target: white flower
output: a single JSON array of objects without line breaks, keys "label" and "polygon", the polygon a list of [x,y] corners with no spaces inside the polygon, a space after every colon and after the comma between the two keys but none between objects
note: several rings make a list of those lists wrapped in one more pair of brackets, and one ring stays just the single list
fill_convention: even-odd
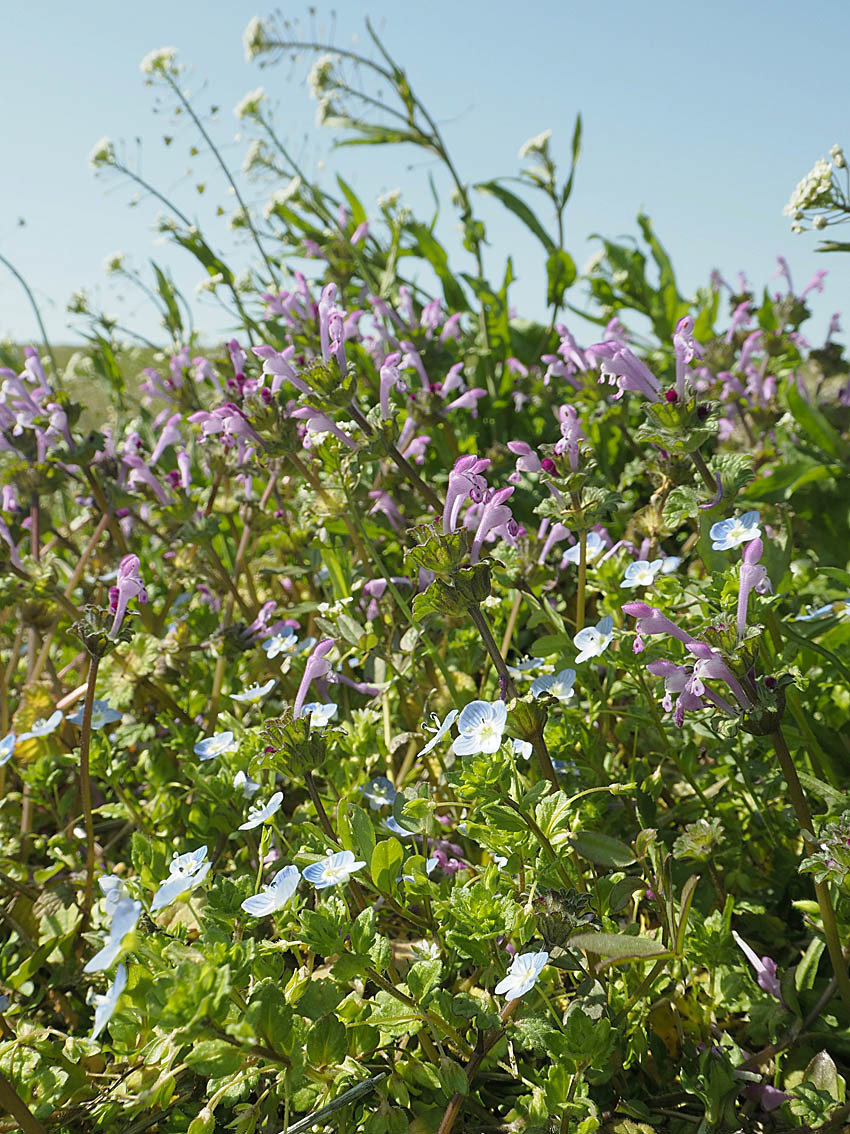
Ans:
[{"label": "white flower", "polygon": [[336,60],[331,54],[325,54],[315,60],[311,67],[307,81],[311,96],[315,99],[320,99],[332,84],[332,78],[333,70]]},{"label": "white flower", "polygon": [[521,160],[526,158],[531,154],[541,154],[545,152],[552,132],[551,129],[546,129],[537,135],[527,140],[519,149],[518,155]]},{"label": "white flower", "polygon": [[500,747],[507,718],[507,709],[504,701],[488,702],[481,700],[476,700],[466,705],[461,711],[457,721],[459,736],[453,743],[451,751],[458,755],[468,755],[478,753],[495,753]]},{"label": "white flower", "polygon": [[248,173],[257,166],[267,165],[266,149],[264,144],[260,139],[255,139],[251,141],[242,164],[242,168],[243,172]]},{"label": "white flower", "polygon": [[298,193],[302,183],[300,176],[295,176],[288,182],[286,186],[274,191],[271,195],[263,210],[264,219],[268,220],[275,211],[278,206],[283,206]]},{"label": "white flower", "polygon": [[324,728],[336,715],[339,707],[333,702],[326,703],[312,702],[303,704],[300,716],[310,715],[310,729]]},{"label": "white flower", "polygon": [[276,683],[276,679],[271,678],[261,687],[257,682],[239,692],[230,695],[231,699],[242,702],[256,703],[266,697]]},{"label": "white flower", "polygon": [[102,269],[107,274],[112,274],[120,271],[124,267],[125,256],[123,252],[116,252],[108,255],[102,260]]},{"label": "white flower", "polygon": [[797,213],[813,207],[827,207],[831,204],[833,187],[832,178],[832,168],[831,163],[823,159],[819,159],[809,172],[797,185],[783,211],[785,215],[793,216]]},{"label": "white flower", "polygon": [[272,659],[281,654],[293,654],[297,651],[298,639],[291,627],[286,627],[283,631],[272,635],[263,641],[262,647],[268,658]]},{"label": "white flower", "polygon": [[120,901],[126,896],[126,889],[121,878],[113,874],[101,876],[97,881],[105,899],[106,912],[113,918]]},{"label": "white flower", "polygon": [[370,780],[361,789],[363,796],[367,799],[372,810],[377,810],[392,803],[397,793],[390,780],[384,776],[378,776]]},{"label": "white flower", "polygon": [[112,1016],[118,1001],[127,983],[126,967],[122,964],[117,969],[115,979],[105,994],[98,994],[91,991],[89,995],[89,1003],[95,1006],[95,1012],[94,1025],[91,1037],[92,1041],[97,1038]]},{"label": "white flower", "polygon": [[382,209],[389,209],[397,204],[401,196],[401,189],[394,189],[377,197],[377,204]]},{"label": "white flower", "polygon": [[250,62],[267,48],[269,41],[264,24],[256,15],[249,22],[243,33],[243,44],[246,63]]},{"label": "white flower", "polygon": [[243,769],[234,775],[233,784],[234,788],[242,791],[244,797],[249,799],[259,790],[261,785],[252,780]]},{"label": "white flower", "polygon": [[90,152],[88,157],[89,165],[96,169],[101,166],[113,164],[115,160],[115,155],[114,146],[111,140],[105,136],[95,143]]},{"label": "white flower", "polygon": [[736,518],[731,518],[716,522],[711,528],[709,534],[713,542],[711,547],[715,550],[731,550],[761,535],[761,530],[759,526],[759,513],[753,509]]},{"label": "white flower", "polygon": [[431,752],[450,729],[458,716],[458,710],[452,708],[441,723],[436,713],[431,713],[431,719],[436,730],[433,736],[421,751],[417,754],[417,758],[427,754]]},{"label": "white flower", "polygon": [[160,886],[155,895],[151,905],[151,912],[155,912],[167,906],[179,896],[200,884],[206,877],[212,865],[210,861],[205,861],[208,847],[204,845],[194,851],[179,855],[175,852],[169,867],[169,877]]},{"label": "white flower", "polygon": [[577,664],[581,663],[590,658],[601,655],[610,643],[613,637],[613,619],[610,615],[599,621],[595,627],[587,627],[578,632],[574,637],[573,642],[580,652],[576,659]]},{"label": "white flower", "polygon": [[544,693],[549,693],[563,703],[569,700],[573,695],[573,687],[577,672],[571,668],[567,668],[554,675],[547,675],[536,678],[531,685],[531,692],[533,696],[537,697]]},{"label": "white flower", "polygon": [[225,281],[222,273],[215,273],[207,276],[196,283],[194,289],[197,295],[206,292],[214,293],[217,287]]},{"label": "white flower", "polygon": [[839,144],[835,144],[830,149],[830,154],[834,165],[838,168],[844,168],[846,164],[843,149]]},{"label": "white flower", "polygon": [[142,73],[149,76],[158,71],[164,74],[176,75],[178,70],[175,61],[177,54],[177,49],[173,47],[164,47],[150,52],[143,58],[140,64],[140,69]]},{"label": "white flower", "polygon": [[817,215],[812,218],[812,227],[816,230],[823,230],[827,225],[827,220],[825,216],[821,215]]},{"label": "white flower", "polygon": [[[142,910],[142,903],[125,897],[120,897],[115,904],[108,936],[104,945],[89,961],[84,968],[84,973],[92,973],[109,969],[122,950],[123,939],[135,928]],[[110,894],[107,894],[107,909],[110,901]]]},{"label": "white flower", "polygon": [[52,734],[58,727],[64,716],[63,712],[57,708],[49,718],[36,720],[30,727],[29,731],[17,737],[19,742],[32,738],[41,738]]},{"label": "white flower", "polygon": [[514,755],[522,759],[529,760],[533,752],[533,746],[530,742],[515,737],[512,741],[512,746]]},{"label": "white flower", "polygon": [[[91,728],[96,731],[103,729],[106,725],[118,722],[122,719],[122,714],[110,706],[108,701],[96,699],[93,702]],[[83,720],[83,708],[82,706],[72,715],[68,716],[68,721],[81,727]]]},{"label": "white flower", "polygon": [[549,958],[549,953],[545,951],[533,953],[519,954],[515,956],[505,978],[496,987],[494,992],[498,995],[505,995],[508,1000],[516,999],[523,996],[533,988]]},{"label": "white flower", "polygon": [[259,803],[250,808],[247,820],[239,826],[238,830],[249,830],[259,826],[274,815],[280,809],[283,799],[283,792],[275,792],[265,805]]},{"label": "white flower", "polygon": [[242,902],[241,908],[253,916],[260,917],[280,911],[291,899],[297,888],[300,878],[300,873],[297,867],[289,865],[276,873],[271,882],[265,886],[261,892],[249,897]]},{"label": "white flower", "polygon": [[638,560],[629,564],[626,569],[624,579],[619,586],[628,588],[653,586],[656,575],[663,570],[665,560],[658,558],[651,562],[644,560]]},{"label": "white flower", "polygon": [[344,850],[333,854],[306,867],[303,871],[303,877],[318,889],[322,889],[337,885],[346,880],[350,874],[359,870],[366,865],[365,861],[355,861],[353,851]]},{"label": "white flower", "polygon": [[238,742],[235,742],[233,731],[225,731],[202,739],[195,744],[194,749],[195,754],[200,756],[202,761],[207,761],[224,754],[238,750]]},{"label": "white flower", "polygon": [[234,114],[240,119],[257,115],[261,104],[265,96],[264,88],[261,86],[246,93],[239,101],[234,108]]},{"label": "white flower", "polygon": [[[586,544],[586,562],[590,563],[594,560],[606,549],[606,545],[601,535],[595,531],[591,531],[587,533]],[[563,563],[579,564],[580,560],[580,542],[577,542],[567,550],[563,557]]]},{"label": "white flower", "polygon": [[14,753],[17,740],[16,734],[10,731],[0,742],[0,767],[7,763],[11,758]]}]

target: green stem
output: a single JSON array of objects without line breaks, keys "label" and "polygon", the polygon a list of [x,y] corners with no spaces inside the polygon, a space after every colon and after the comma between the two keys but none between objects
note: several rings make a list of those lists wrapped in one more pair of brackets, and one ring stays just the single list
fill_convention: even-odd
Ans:
[{"label": "green stem", "polygon": [[53,370],[54,380],[54,385],[59,384],[59,372],[55,357],[47,335],[40,311],[33,294],[26,281],[9,260],[0,254],[0,261],[10,272],[22,287],[28,299],[36,319],[45,349],[50,359]]},{"label": "green stem", "polygon": [[95,654],[90,658],[80,740],[80,790],[86,833],[86,874],[82,909],[81,932],[87,926],[92,902],[94,863],[94,834],[92,810],[89,755],[92,730],[91,726],[97,676],[100,660]]}]

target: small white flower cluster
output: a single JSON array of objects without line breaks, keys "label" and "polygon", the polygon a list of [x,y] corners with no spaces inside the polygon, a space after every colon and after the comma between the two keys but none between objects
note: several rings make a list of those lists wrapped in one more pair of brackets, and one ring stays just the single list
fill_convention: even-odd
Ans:
[{"label": "small white flower cluster", "polygon": [[275,211],[278,206],[283,206],[293,197],[297,194],[303,182],[299,176],[295,176],[289,181],[287,185],[274,191],[264,207],[263,212],[265,219],[268,220]]},{"label": "small white flower cluster", "polygon": [[[783,211],[784,215],[792,217],[792,232],[803,232],[803,227],[800,223],[806,210],[814,208],[828,208],[833,202],[833,167],[829,161],[820,158],[796,187]],[[822,217],[815,217],[812,223],[815,228],[825,228],[826,220]],[[839,147],[832,147],[839,152],[840,161],[833,155],[837,167],[844,159]]]},{"label": "small white flower cluster", "polygon": [[531,155],[545,153],[552,133],[551,129],[546,129],[537,135],[527,140],[519,149],[518,156],[522,160]]},{"label": "small white flower cluster", "polygon": [[264,143],[258,139],[253,139],[249,147],[242,164],[242,172],[249,173],[256,168],[267,166],[269,163]]},{"label": "small white flower cluster", "polygon": [[215,273],[206,277],[195,284],[195,292],[200,295],[205,292],[209,292],[214,293],[217,287],[225,281],[222,273]]},{"label": "small white flower cluster", "polygon": [[382,209],[391,209],[397,204],[401,196],[401,189],[393,189],[377,197],[377,204]]},{"label": "small white flower cluster", "polygon": [[842,147],[836,143],[830,148],[830,154],[832,161],[836,168],[846,168],[846,162]]},{"label": "small white flower cluster", "polygon": [[234,108],[234,113],[238,119],[254,117],[258,115],[261,104],[265,97],[265,89],[261,86],[251,91],[247,92],[239,101]]},{"label": "small white flower cluster", "polygon": [[265,26],[260,18],[255,16],[249,22],[243,33],[243,45],[246,62],[250,62],[258,55],[268,49],[270,43]]},{"label": "small white flower cluster", "polygon": [[125,256],[122,252],[110,253],[105,257],[102,263],[102,269],[107,274],[113,274],[121,271],[124,266]]},{"label": "small white flower cluster", "polygon": [[114,164],[115,158],[115,153],[112,141],[107,137],[103,137],[93,146],[89,154],[88,160],[91,167],[97,169],[102,166]]},{"label": "small white flower cluster", "polygon": [[144,75],[152,76],[158,72],[164,74],[177,75],[178,67],[175,62],[177,55],[177,49],[173,47],[164,47],[150,52],[143,58],[140,64],[140,70]]},{"label": "small white flower cluster", "polygon": [[312,98],[321,99],[335,85],[333,81],[333,71],[336,60],[331,54],[324,54],[315,60],[308,75],[308,85]]}]

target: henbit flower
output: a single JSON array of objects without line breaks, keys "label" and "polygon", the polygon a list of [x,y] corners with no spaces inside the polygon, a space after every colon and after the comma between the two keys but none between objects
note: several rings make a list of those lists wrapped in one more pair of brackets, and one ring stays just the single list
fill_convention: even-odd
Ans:
[{"label": "henbit flower", "polygon": [[18,737],[18,743],[33,738],[42,738],[51,734],[57,729],[64,716],[63,712],[57,708],[48,718],[41,718],[34,721],[29,730]]},{"label": "henbit flower", "polygon": [[655,402],[660,401],[660,383],[645,364],[627,347],[614,339],[588,347],[587,353],[601,363],[601,371],[600,382],[606,380],[611,384],[617,386],[617,393],[613,395],[615,399],[620,398],[625,390],[642,393],[648,400]]},{"label": "henbit flower", "polygon": [[406,390],[406,385],[400,373],[399,366],[402,357],[400,352],[394,352],[386,356],[380,370],[379,399],[382,417],[387,420],[390,416],[390,410],[389,395],[392,388],[396,388],[402,392]]},{"label": "henbit flower", "polygon": [[635,628],[636,634],[634,652],[639,652],[644,648],[642,640],[643,636],[664,635],[672,636],[686,645],[695,641],[693,637],[665,616],[660,610],[640,601],[624,603],[622,609],[624,613],[634,617],[638,620]]},{"label": "henbit flower", "polygon": [[745,545],[740,570],[736,623],[738,634],[742,637],[746,630],[748,605],[750,593],[754,589],[758,594],[773,593],[773,587],[765,567],[758,562],[763,552],[762,540],[757,537]]},{"label": "henbit flower", "polygon": [[515,491],[514,485],[494,491],[483,507],[473,541],[470,553],[470,561],[473,565],[478,562],[481,546],[491,531],[509,523],[514,518],[511,509],[505,502]]},{"label": "henbit flower", "polygon": [[731,518],[716,522],[711,528],[709,534],[713,542],[711,547],[715,550],[730,550],[739,546],[743,543],[760,537],[759,514],[757,510],[751,510],[736,518]]},{"label": "henbit flower", "polygon": [[261,917],[277,912],[285,907],[294,895],[301,877],[300,872],[294,865],[288,865],[275,874],[271,882],[264,886],[260,892],[245,899],[241,904],[241,908],[249,914],[255,917]]},{"label": "henbit flower", "polygon": [[441,723],[436,713],[431,713],[431,719],[435,726],[436,730],[434,734],[422,750],[417,753],[417,758],[426,755],[432,751],[444,736],[448,733],[458,716],[458,709],[451,709]]},{"label": "henbit flower", "polygon": [[653,585],[656,575],[663,571],[665,559],[658,558],[652,561],[638,560],[628,565],[626,569],[624,578],[620,585],[625,588],[648,587]]},{"label": "henbit flower", "polygon": [[[91,728],[96,731],[103,729],[106,725],[119,722],[124,714],[112,708],[106,700],[94,699],[91,720]],[[83,707],[81,706],[74,714],[67,717],[67,721],[81,726],[83,721]]]},{"label": "henbit flower", "polygon": [[783,1002],[781,991],[780,982],[777,976],[777,964],[773,959],[767,956],[759,958],[754,951],[739,935],[736,931],[732,929],[732,936],[736,943],[743,952],[755,970],[757,983],[764,990],[781,1002]]},{"label": "henbit flower", "polygon": [[9,761],[14,753],[17,740],[16,734],[10,731],[0,742],[0,768]]},{"label": "henbit flower", "polygon": [[366,865],[365,861],[356,861],[353,851],[345,850],[333,854],[306,867],[302,873],[304,878],[314,885],[316,889],[322,889],[337,885],[347,880],[350,874],[360,870]]},{"label": "henbit flower", "polygon": [[390,780],[384,776],[376,776],[369,781],[360,789],[364,797],[369,802],[370,810],[377,810],[384,806],[391,805],[397,793]]},{"label": "henbit flower", "polygon": [[126,968],[122,963],[116,971],[115,979],[105,994],[98,994],[91,991],[87,1002],[95,1007],[94,1025],[90,1039],[95,1040],[112,1017],[118,1001],[126,986],[127,980]]},{"label": "henbit flower", "polygon": [[574,644],[580,651],[576,659],[577,665],[591,658],[601,655],[609,645],[613,637],[613,616],[607,616],[599,621],[595,627],[586,627],[577,633],[573,639]]},{"label": "henbit flower", "polygon": [[110,609],[114,612],[114,621],[107,637],[114,641],[117,636],[124,618],[129,601],[135,597],[141,605],[147,602],[147,593],[139,573],[140,561],[138,555],[130,554],[122,558],[117,572],[116,585],[109,590]]},{"label": "henbit flower", "polygon": [[261,825],[273,816],[280,808],[283,801],[283,793],[279,791],[272,795],[265,805],[259,803],[252,806],[248,813],[248,818],[239,826],[238,830],[248,830],[253,829]]},{"label": "henbit flower", "polygon": [[694,675],[690,689],[700,697],[705,691],[701,678],[707,678],[723,681],[729,688],[742,708],[747,712],[752,706],[750,699],[719,651],[704,642],[692,641],[686,644],[686,648],[697,660],[694,665]]},{"label": "henbit flower", "polygon": [[301,709],[301,716],[309,715],[310,721],[310,729],[317,729],[326,727],[336,715],[339,707],[333,702],[324,703],[318,702],[310,702],[303,705]]},{"label": "henbit flower", "polygon": [[194,753],[200,756],[202,761],[207,761],[224,754],[236,751],[240,745],[235,741],[233,732],[228,730],[200,740],[194,746]]},{"label": "henbit flower", "polygon": [[449,475],[445,499],[443,518],[443,533],[447,534],[457,528],[460,509],[467,498],[471,497],[474,503],[478,503],[482,501],[487,490],[487,483],[481,473],[490,466],[490,458],[480,458],[475,455],[467,455],[458,458]]},{"label": "henbit flower", "polygon": [[[92,973],[109,969],[122,950],[122,941],[135,928],[142,910],[142,902],[121,896],[115,904],[108,936],[104,945],[89,961],[84,968],[84,973]],[[107,904],[110,896],[107,895]]]},{"label": "henbit flower", "polygon": [[575,407],[569,404],[561,405],[558,413],[560,424],[561,440],[555,443],[554,450],[559,455],[565,451],[569,457],[571,470],[574,472],[578,471],[580,449],[579,442],[586,439]]},{"label": "henbit flower", "polygon": [[179,896],[195,887],[204,881],[212,865],[211,861],[205,861],[208,847],[204,845],[194,851],[179,855],[175,852],[169,867],[169,876],[158,888],[151,905],[151,913],[155,912],[167,906]]},{"label": "henbit flower", "polygon": [[694,322],[692,317],[688,315],[679,320],[673,335],[673,340],[676,364],[676,392],[679,400],[683,402],[686,396],[685,383],[686,365],[695,358],[702,358],[703,354],[702,349],[693,337],[693,330]]},{"label": "henbit flower", "polygon": [[244,797],[250,799],[259,790],[261,785],[252,780],[243,769],[234,775],[233,784],[234,788],[241,790]]},{"label": "henbit flower", "polygon": [[549,958],[549,953],[544,951],[529,953],[519,954],[514,957],[506,976],[496,987],[494,991],[496,995],[505,995],[508,1000],[518,999],[528,993],[535,985]]},{"label": "henbit flower", "polygon": [[261,686],[257,683],[247,687],[240,692],[229,695],[231,699],[241,702],[255,703],[260,701],[268,695],[276,683],[276,679],[272,678]]},{"label": "henbit flower", "polygon": [[478,753],[495,753],[500,747],[507,720],[507,708],[504,701],[489,702],[481,700],[474,700],[466,705],[461,711],[457,720],[457,725],[459,734],[452,745],[451,751],[457,755],[470,755]]},{"label": "henbit flower", "polygon": [[573,687],[577,672],[571,668],[565,668],[558,673],[538,677],[531,684],[531,692],[534,697],[538,697],[544,693],[549,693],[563,704],[573,697]]},{"label": "henbit flower", "polygon": [[327,660],[327,655],[333,648],[335,644],[335,639],[326,639],[319,642],[315,647],[307,660],[305,668],[296,696],[293,707],[293,719],[298,719],[310,685],[314,678],[324,676],[330,668],[330,664]]}]

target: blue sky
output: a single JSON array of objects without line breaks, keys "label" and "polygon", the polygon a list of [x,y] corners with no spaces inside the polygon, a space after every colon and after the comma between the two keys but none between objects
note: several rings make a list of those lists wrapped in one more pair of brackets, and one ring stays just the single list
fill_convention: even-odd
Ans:
[{"label": "blue sky", "polygon": [[[342,46],[364,42],[363,18],[368,12],[439,124],[464,179],[470,182],[518,172],[517,149],[526,138],[551,127],[553,152],[566,165],[575,113],[584,115],[584,149],[567,218],[568,246],[580,268],[596,248],[588,234],[635,234],[637,211],[647,210],[671,255],[686,295],[718,268],[731,278],[742,267],[759,287],[773,276],[778,253],[787,257],[798,288],[819,268],[830,268],[826,294],[816,298],[816,331],[821,334],[832,311],[850,308],[850,256],[815,254],[815,235],[792,236],[781,209],[799,178],[838,140],[850,146],[846,45],[850,38],[850,6],[843,0],[820,0],[804,10],[787,2],[742,5],[724,0],[709,6],[613,1],[605,5],[552,0],[518,6],[501,0],[433,0],[427,5],[351,1],[335,19],[319,4],[315,17],[291,5],[285,14]],[[166,110],[154,114],[155,91],[145,87],[137,64],[150,49],[174,44],[188,68],[183,80],[204,108],[215,102],[224,108],[213,133],[238,169],[242,152],[231,108],[246,90],[263,84],[277,109],[279,129],[311,171],[339,169],[368,204],[387,189],[399,188],[414,210],[429,213],[428,173],[445,189],[441,173],[419,154],[400,149],[331,151],[332,136],[314,125],[315,110],[306,88],[307,59],[261,70],[244,60],[241,33],[251,16],[268,14],[252,0],[150,0],[134,6],[87,0],[79,4],[22,5],[4,19],[4,66],[0,74],[5,159],[0,177],[0,250],[29,280],[55,342],[74,339],[64,307],[72,291],[85,287],[105,310],[154,337],[156,319],[139,299],[122,297],[100,267],[106,254],[121,250],[139,267],[153,254],[190,291],[201,273],[179,252],[156,244],[151,224],[160,207],[147,200],[130,207],[134,192],[114,178],[93,178],[86,159],[93,143],[106,134],[187,212],[206,222],[212,242],[226,248],[233,242],[225,222],[212,216],[216,203],[229,204],[204,157],[189,158],[192,139],[184,126],[175,132]],[[539,314],[542,278],[538,244],[492,202],[481,202],[491,244],[488,266],[497,279],[510,252],[519,278],[512,297],[521,314]],[[0,335],[26,341],[37,334],[33,317],[16,283],[0,274]],[[226,332],[219,310],[210,300],[196,304],[198,325],[212,337]],[[440,232],[451,248],[460,248],[447,198]],[[262,202],[268,189],[248,189],[249,199]],[[192,187],[200,180],[211,186],[201,199]],[[177,137],[168,150],[160,141],[167,132]],[[470,268],[461,250],[455,265]]]}]

